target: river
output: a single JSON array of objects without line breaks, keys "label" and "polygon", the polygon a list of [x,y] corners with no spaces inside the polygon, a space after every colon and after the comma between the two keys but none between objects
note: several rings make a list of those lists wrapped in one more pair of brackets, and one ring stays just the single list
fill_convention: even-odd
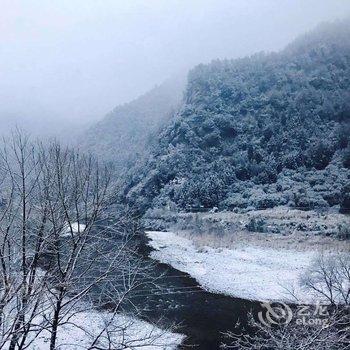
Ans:
[{"label": "river", "polygon": [[[240,331],[243,327],[247,327],[247,315],[251,310],[254,314],[261,308],[259,303],[214,293],[206,291],[198,285],[197,281],[187,274],[177,270],[168,265],[160,263],[155,263],[153,269],[154,276],[162,276],[158,282],[162,287],[159,292],[149,293],[145,293],[138,301],[143,308],[142,317],[151,321],[157,321],[162,314],[164,324],[169,325],[173,323],[179,324],[178,332],[182,333],[187,337],[180,349],[186,349],[190,346],[196,349],[207,350],[219,349],[220,345],[224,339],[222,333],[228,330],[236,331]],[[139,252],[146,261],[151,259],[150,256],[151,249],[145,240],[139,245]],[[237,328],[237,321],[241,322]]]},{"label": "river", "polygon": [[[219,349],[224,339],[222,333],[229,330],[239,332],[244,329],[250,331],[247,322],[247,315],[251,310],[255,315],[261,308],[260,303],[206,291],[191,276],[168,265],[153,260],[149,257],[152,250],[149,244],[145,234],[135,240],[139,258],[141,257],[144,263],[152,266],[151,275],[158,278],[157,282],[159,289],[150,288],[146,290],[138,291],[132,296],[132,302],[141,312],[136,316],[166,328],[172,325],[177,325],[175,332],[183,334],[187,337],[179,349],[185,349],[192,348],[200,350],[212,350]],[[43,268],[47,267],[51,258],[47,254],[42,263]],[[115,236],[115,244],[118,245],[118,238]]]}]

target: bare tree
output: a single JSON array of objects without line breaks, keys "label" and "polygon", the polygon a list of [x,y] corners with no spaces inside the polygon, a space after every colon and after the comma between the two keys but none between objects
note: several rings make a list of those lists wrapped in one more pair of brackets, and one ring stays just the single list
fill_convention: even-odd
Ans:
[{"label": "bare tree", "polygon": [[226,332],[224,335],[227,341],[222,345],[222,349],[252,350],[270,350],[272,349],[281,350],[345,350],[350,349],[350,318],[348,314],[338,310],[330,315],[324,323],[317,325],[312,325],[307,323],[299,324],[292,322],[288,324],[279,326],[267,326],[255,320],[251,313],[249,316],[249,324],[253,331],[251,334],[243,332],[242,333]]},{"label": "bare tree", "polygon": [[17,131],[10,140],[6,140],[0,155],[0,169],[2,176],[0,215],[0,349],[26,349],[41,333],[50,334],[50,350],[56,349],[59,330],[62,325],[74,325],[75,316],[89,305],[100,308],[109,307],[108,320],[96,335],[91,335],[91,349],[113,348],[118,341],[120,346],[125,340],[123,335],[126,331],[125,323],[122,327],[116,325],[117,315],[124,309],[136,308],[131,299],[131,293],[145,285],[156,285],[156,280],[150,277],[150,267],[139,258],[133,243],[134,226],[129,217],[122,216],[116,221],[116,215],[109,208],[116,195],[111,169],[101,164],[91,156],[83,155],[74,150],[63,148],[55,141],[47,145],[30,142],[28,137]]},{"label": "bare tree", "polygon": [[340,253],[328,255],[322,254],[317,257],[301,280],[301,286],[309,292],[333,305],[340,304],[350,305],[350,254]]},{"label": "bare tree", "polygon": [[[1,195],[2,202],[0,219],[1,241],[0,257],[1,263],[1,298],[0,317],[2,329],[0,347],[7,346],[12,350],[17,345],[22,347],[31,328],[32,321],[35,317],[40,306],[40,302],[44,289],[43,277],[38,275],[38,258],[42,244],[45,218],[40,213],[37,206],[39,177],[41,172],[41,165],[32,145],[27,137],[17,131],[10,141],[6,143],[0,155],[2,177],[3,181]],[[29,249],[34,244],[36,250]]]},{"label": "bare tree", "polygon": [[248,325],[251,331],[238,333],[232,332],[224,333],[226,340],[222,348],[262,350],[274,349],[293,350],[343,350],[350,349],[350,315],[349,311],[350,299],[350,254],[339,253],[335,254],[322,254],[316,258],[300,281],[302,287],[316,299],[327,304],[326,314],[314,321],[315,315],[302,319],[301,323],[299,318],[293,319],[291,323],[281,325],[265,324],[258,321],[250,313],[248,321]]}]

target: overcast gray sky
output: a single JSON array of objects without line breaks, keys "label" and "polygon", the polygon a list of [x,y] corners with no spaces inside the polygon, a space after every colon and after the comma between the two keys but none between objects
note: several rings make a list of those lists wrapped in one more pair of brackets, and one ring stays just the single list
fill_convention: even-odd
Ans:
[{"label": "overcast gray sky", "polygon": [[0,0],[0,121],[18,116],[38,119],[47,118],[49,125],[69,119],[84,120],[100,118],[118,104],[131,100],[168,77],[187,67],[216,58],[233,58],[264,50],[278,50],[298,35],[311,29],[321,21],[330,21],[350,15],[350,1],[344,0],[99,0]]}]

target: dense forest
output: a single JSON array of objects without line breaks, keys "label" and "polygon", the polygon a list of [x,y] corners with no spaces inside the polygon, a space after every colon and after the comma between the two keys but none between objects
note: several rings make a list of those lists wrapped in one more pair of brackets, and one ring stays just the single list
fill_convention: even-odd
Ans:
[{"label": "dense forest", "polygon": [[[148,144],[149,154],[130,168],[124,183],[124,194],[128,201],[134,203],[143,211],[150,207],[170,206],[182,210],[192,210],[199,207],[224,209],[247,208],[266,208],[283,205],[308,209],[339,205],[342,212],[350,208],[350,59],[350,20],[331,24],[323,24],[313,31],[297,39],[279,53],[259,53],[250,57],[232,60],[218,60],[206,65],[201,64],[190,71],[182,105],[170,118],[163,119],[164,123],[153,142],[147,143],[142,129],[135,128],[125,112],[126,122],[135,133],[135,138],[141,138],[142,147]],[[104,145],[114,157],[118,152],[119,132],[111,129],[114,136],[113,144]],[[102,127],[94,137],[101,143],[100,133],[107,133]],[[113,112],[126,111],[127,106]],[[128,132],[126,137],[133,141]]]}]

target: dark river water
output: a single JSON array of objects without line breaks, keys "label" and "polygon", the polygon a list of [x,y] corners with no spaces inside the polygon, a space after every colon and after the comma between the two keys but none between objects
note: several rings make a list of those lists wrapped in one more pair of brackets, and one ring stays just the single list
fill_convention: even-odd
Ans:
[{"label": "dark river water", "polygon": [[[158,282],[162,287],[159,292],[145,293],[138,301],[144,310],[142,316],[145,320],[156,321],[162,314],[164,325],[169,325],[173,323],[179,324],[178,332],[182,333],[187,337],[180,348],[185,349],[191,348],[207,350],[219,349],[221,344],[224,340],[222,333],[228,330],[239,331],[247,327],[247,314],[251,311],[255,314],[260,308],[260,304],[256,302],[227,296],[206,291],[199,286],[196,280],[191,277],[187,274],[179,271],[166,264],[156,263],[153,268],[155,275],[162,276]],[[148,246],[145,240],[139,245],[139,252],[146,261],[150,259],[149,255],[152,249]],[[237,329],[237,321],[241,323]]]},{"label": "dark river water", "polygon": [[[154,261],[149,257],[152,250],[148,245],[147,237],[143,235],[136,240],[138,255],[147,266],[151,263],[151,274],[156,277],[159,288],[142,289],[131,296],[133,304],[142,312],[136,316],[165,328],[173,325],[177,325],[176,332],[183,334],[187,337],[179,349],[186,349],[191,348],[201,350],[217,350],[225,339],[222,333],[229,330],[239,333],[244,329],[249,332],[247,324],[247,314],[251,311],[255,314],[261,310],[260,303],[209,292],[200,287],[195,279],[187,274],[175,269],[168,265]],[[42,263],[44,268],[50,263],[49,254]],[[114,242],[118,243],[118,239],[114,238]],[[123,310],[128,312],[128,306]],[[161,317],[161,323],[158,322]]]}]

